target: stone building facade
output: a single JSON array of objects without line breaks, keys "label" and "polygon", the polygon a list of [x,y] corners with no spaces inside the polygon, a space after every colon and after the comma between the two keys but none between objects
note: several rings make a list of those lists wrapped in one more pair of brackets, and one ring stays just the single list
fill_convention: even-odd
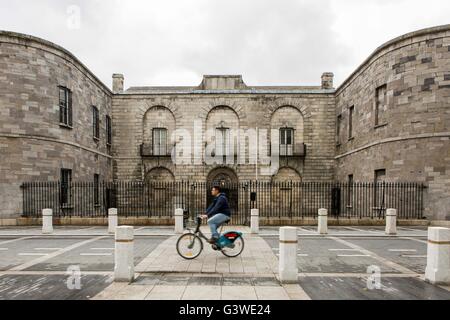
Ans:
[{"label": "stone building facade", "polygon": [[[49,181],[60,180],[62,169],[66,169],[72,180],[93,180],[96,173],[100,179],[112,179],[112,160],[111,147],[106,144],[106,115],[111,116],[112,92],[103,84],[76,58],[66,50],[52,43],[25,35],[8,32],[0,32],[0,197],[2,205],[0,217],[16,217],[21,213],[22,199],[20,185],[26,181]],[[99,115],[100,134],[98,139],[93,137],[92,120],[92,106],[98,107]],[[61,119],[60,95],[67,108],[71,106]]]},{"label": "stone building facade", "polygon": [[[234,182],[250,180],[277,181],[417,181],[426,183],[426,217],[449,221],[450,190],[450,25],[415,31],[381,45],[338,89],[333,88],[333,73],[323,73],[320,86],[250,86],[239,76],[204,76],[200,85],[191,87],[138,87],[124,88],[124,76],[114,74],[112,92],[103,84],[74,56],[61,47],[41,39],[9,32],[0,32],[0,196],[4,205],[0,217],[17,216],[21,214],[20,184],[24,181],[48,181],[61,179],[62,169],[70,169],[73,180],[112,179],[118,180],[177,181],[181,180],[210,181],[223,180]],[[255,165],[253,152],[256,144],[269,158],[266,164]],[[230,162],[220,163],[223,153],[231,152]],[[70,103],[72,124],[64,116]],[[266,131],[267,135],[258,136],[255,144],[252,134]],[[277,166],[270,157],[280,152]],[[271,141],[277,141],[280,145],[273,148]]]},{"label": "stone building facade", "polygon": [[339,136],[337,140],[336,155],[336,180],[368,181],[376,179],[391,181],[418,181],[427,184],[425,215],[439,220],[450,220],[450,25],[422,30],[405,35],[380,46],[336,91],[336,113]]}]

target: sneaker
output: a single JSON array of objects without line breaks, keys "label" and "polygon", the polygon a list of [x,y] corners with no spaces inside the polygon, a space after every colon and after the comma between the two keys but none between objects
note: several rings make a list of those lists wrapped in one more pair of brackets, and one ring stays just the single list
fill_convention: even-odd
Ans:
[{"label": "sneaker", "polygon": [[211,244],[216,244],[216,243],[218,239],[216,238],[212,238],[207,241]]}]

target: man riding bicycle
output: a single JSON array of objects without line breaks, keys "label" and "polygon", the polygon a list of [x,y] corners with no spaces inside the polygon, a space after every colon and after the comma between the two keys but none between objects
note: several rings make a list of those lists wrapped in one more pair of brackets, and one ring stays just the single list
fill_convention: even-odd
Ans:
[{"label": "man riding bicycle", "polygon": [[212,236],[208,243],[215,244],[219,238],[218,228],[223,224],[231,219],[231,213],[227,198],[225,194],[221,192],[221,188],[218,186],[214,186],[211,191],[212,196],[214,196],[214,199],[210,206],[207,208],[206,213],[201,218],[208,218],[208,224],[210,227]]}]

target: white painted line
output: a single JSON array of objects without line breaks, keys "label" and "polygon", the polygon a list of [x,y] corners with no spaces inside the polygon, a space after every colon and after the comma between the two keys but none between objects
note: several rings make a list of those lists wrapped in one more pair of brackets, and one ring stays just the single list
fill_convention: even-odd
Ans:
[{"label": "white painted line", "polygon": [[330,251],[361,251],[358,249],[327,249]]},{"label": "white painted line", "polygon": [[19,271],[24,270],[30,267],[43,262],[60,255],[77,248],[92,242],[97,241],[101,239],[107,238],[107,236],[98,236],[100,237],[95,237],[88,240],[83,241],[76,243],[61,250],[52,253],[45,256],[34,259],[33,260],[20,265],[14,267],[8,270],[9,271]]},{"label": "white painted line", "polygon": [[390,249],[387,251],[394,252],[417,252],[417,250],[415,249]]},{"label": "white painted line", "polygon": [[62,248],[34,248],[34,250],[43,251],[48,251],[46,250],[50,251],[53,251],[62,250]]},{"label": "white painted line", "polygon": [[351,227],[343,227],[349,230],[350,230],[366,233],[367,235],[368,231],[370,233],[379,234],[383,232],[381,231],[366,230],[352,227]]},{"label": "white painted line", "polygon": [[80,253],[80,256],[110,256],[113,254],[111,253]]},{"label": "white painted line", "polygon": [[409,237],[402,237],[401,239],[409,240],[417,242],[423,244],[427,244],[429,243],[425,240],[418,239]]},{"label": "white painted line", "polygon": [[331,236],[326,238],[333,240],[334,240],[351,248],[358,249],[363,253],[369,255],[373,258],[377,260],[385,265],[403,273],[408,274],[417,274],[417,273],[407,268],[392,261],[382,257],[366,249],[355,244],[337,237],[336,237]]},{"label": "white painted line", "polygon": [[310,255],[306,254],[298,254],[299,257],[307,257]]},{"label": "white painted line", "polygon": [[104,250],[115,250],[115,248],[92,248],[89,250],[101,250],[99,251]]},{"label": "white painted line", "polygon": [[6,251],[10,249],[7,248],[0,248],[0,251]]},{"label": "white painted line", "polygon": [[18,253],[19,256],[46,256],[49,254],[47,253]]},{"label": "white painted line", "polygon": [[401,230],[412,231],[416,232],[421,231],[423,231],[425,234],[426,230],[416,229],[401,227],[396,227]]},{"label": "white painted line", "polygon": [[32,239],[34,237],[30,236],[26,236],[28,237],[22,237],[15,239],[5,241],[1,242],[0,241],[0,245],[5,245],[3,244],[11,243],[19,241],[28,239]]},{"label": "white painted line", "polygon": [[427,255],[401,255],[402,257],[411,258],[427,258]]},{"label": "white painted line", "polygon": [[371,257],[370,255],[366,255],[363,254],[359,255],[337,255],[337,257]]}]

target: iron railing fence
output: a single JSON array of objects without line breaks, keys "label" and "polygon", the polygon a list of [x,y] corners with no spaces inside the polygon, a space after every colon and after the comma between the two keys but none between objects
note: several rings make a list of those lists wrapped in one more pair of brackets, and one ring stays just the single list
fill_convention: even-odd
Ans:
[{"label": "iron railing fence", "polygon": [[[260,211],[260,217],[272,219],[292,219],[315,218],[319,208],[327,208],[331,217],[383,219],[387,208],[397,208],[399,219],[423,219],[425,185],[418,183],[387,182],[375,183],[371,182],[355,183],[323,182],[265,182],[247,181],[236,183],[227,183],[222,185],[223,191],[227,194],[232,212],[234,224],[248,224],[250,219],[250,210],[257,207]],[[109,208],[117,208],[119,216],[130,217],[172,217],[176,208],[183,208],[192,219],[196,214],[202,213],[212,200],[210,190],[213,185],[205,182],[179,181],[171,182],[161,181],[144,182],[140,181],[88,182],[76,181],[65,183],[59,182],[27,182],[22,184],[23,200],[23,217],[40,217],[43,209],[51,207],[56,217],[78,216],[83,217],[105,217]]]}]

